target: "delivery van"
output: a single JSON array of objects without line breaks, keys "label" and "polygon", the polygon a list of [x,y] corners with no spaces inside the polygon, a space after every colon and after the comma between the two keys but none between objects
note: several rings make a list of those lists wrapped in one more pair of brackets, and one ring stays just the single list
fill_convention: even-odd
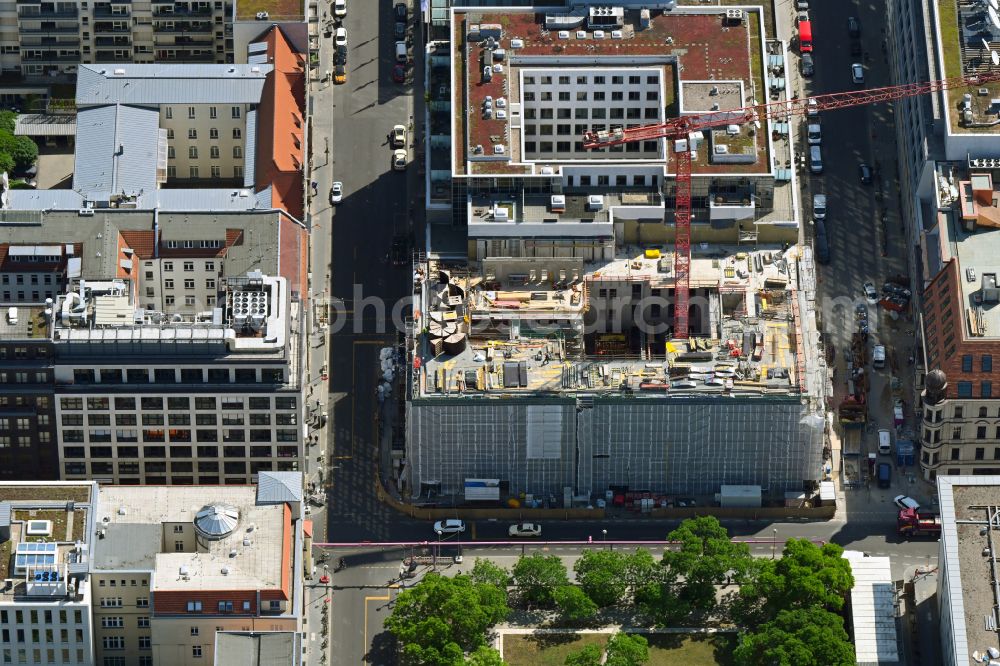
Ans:
[{"label": "delivery van", "polygon": [[887,455],[891,453],[891,434],[889,430],[885,429],[880,429],[878,432],[878,454]]},{"label": "delivery van", "polygon": [[813,51],[813,47],[811,21],[808,20],[798,22],[799,44],[799,49],[801,53],[810,53]]},{"label": "delivery van", "polygon": [[875,345],[873,349],[872,362],[872,367],[875,369],[883,369],[885,366],[886,354],[884,345]]}]

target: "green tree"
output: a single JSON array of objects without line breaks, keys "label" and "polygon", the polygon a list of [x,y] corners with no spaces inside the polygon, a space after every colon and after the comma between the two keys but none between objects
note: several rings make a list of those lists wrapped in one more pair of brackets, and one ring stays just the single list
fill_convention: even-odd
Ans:
[{"label": "green tree", "polygon": [[476,558],[474,566],[469,576],[475,583],[492,585],[506,592],[510,579],[510,572],[504,568],[487,559],[480,558]]},{"label": "green tree", "polygon": [[747,626],[754,626],[774,619],[780,610],[807,609],[817,607],[833,611],[842,610],[848,591],[855,585],[849,562],[842,557],[843,548],[830,542],[821,547],[805,539],[791,539],[786,544],[780,560],[756,560],[745,574],[732,614],[737,623]]},{"label": "green tree", "polygon": [[748,544],[732,542],[726,529],[712,516],[704,516],[693,519],[685,520],[680,526],[668,535],[668,540],[680,542],[678,547],[664,552],[663,564],[683,579],[680,596],[692,610],[709,613],[715,610],[717,605],[715,585],[725,582],[732,572],[739,578],[748,567],[751,559]]},{"label": "green tree", "polygon": [[640,548],[626,557],[624,576],[625,582],[631,596],[636,597],[641,589],[655,583],[660,575],[660,566],[648,550]]},{"label": "green tree", "polygon": [[604,607],[616,604],[625,600],[628,589],[628,581],[626,573],[628,555],[620,551],[598,550],[584,550],[574,565],[577,580],[583,591],[597,606]]},{"label": "green tree", "polygon": [[574,585],[563,585],[556,588],[553,592],[553,600],[563,619],[571,621],[578,621],[592,618],[599,608],[581,588]]},{"label": "green tree", "polygon": [[0,131],[4,131],[12,134],[15,130],[17,115],[14,111],[8,110],[0,110]]},{"label": "green tree", "polygon": [[0,172],[5,172],[10,175],[15,169],[15,163],[13,158],[9,153],[0,152]]},{"label": "green tree", "polygon": [[386,619],[385,626],[403,646],[403,666],[421,666],[441,663],[447,666],[464,663],[464,652],[474,650],[485,644],[486,629],[507,617],[509,612],[505,592],[492,585],[475,583],[469,576],[444,577],[431,572],[418,584],[398,595],[392,614]]},{"label": "green tree", "polygon": [[631,635],[619,632],[612,636],[607,645],[606,649],[607,657],[605,661],[605,666],[640,666],[649,660],[648,640],[644,636],[638,635]]},{"label": "green tree", "polygon": [[520,558],[512,570],[512,576],[520,594],[530,603],[550,606],[553,602],[553,593],[557,587],[569,584],[566,568],[559,557],[554,555],[546,556],[539,553],[535,553],[530,556]]},{"label": "green tree", "polygon": [[504,662],[500,654],[496,649],[484,645],[476,649],[465,661],[465,666],[507,666],[506,662]]},{"label": "green tree", "polygon": [[579,650],[569,654],[564,661],[565,666],[600,666],[603,655],[603,651],[601,647],[595,644],[589,644]]},{"label": "green tree", "polygon": [[757,631],[743,634],[734,654],[735,662],[749,666],[850,666],[855,663],[855,652],[840,616],[817,606],[807,609],[781,610],[773,621],[764,624]]},{"label": "green tree", "polygon": [[11,132],[0,130],[0,153],[6,153],[12,157],[17,169],[25,169],[31,166],[37,160],[38,154],[38,149],[33,140],[26,136],[15,136]]}]

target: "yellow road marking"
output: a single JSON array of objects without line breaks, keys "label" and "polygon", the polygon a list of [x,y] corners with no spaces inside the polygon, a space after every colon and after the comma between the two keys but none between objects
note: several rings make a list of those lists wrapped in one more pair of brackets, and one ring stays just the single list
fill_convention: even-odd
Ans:
[{"label": "yellow road marking", "polygon": [[[365,596],[364,636],[364,644],[365,655],[368,651],[368,632],[367,628],[368,624],[368,603],[371,601],[389,601],[391,598],[391,591],[390,593],[382,596]],[[392,584],[388,589],[394,589],[400,586],[397,584]],[[364,663],[367,663],[367,657],[364,658]]]}]

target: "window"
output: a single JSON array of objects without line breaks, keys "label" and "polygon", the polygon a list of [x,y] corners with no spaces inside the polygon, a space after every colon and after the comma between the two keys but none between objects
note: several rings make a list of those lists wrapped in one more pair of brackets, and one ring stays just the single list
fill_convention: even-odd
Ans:
[{"label": "window", "polygon": [[187,612],[201,612],[202,608],[202,601],[188,601],[187,604]]},{"label": "window", "polygon": [[190,146],[189,149],[189,158],[193,159],[197,159],[198,157],[198,151],[197,146]]},{"label": "window", "polygon": [[[200,646],[192,646],[192,657],[198,658],[202,657],[202,647]],[[234,109],[236,108],[238,107],[234,107]]]},{"label": "window", "polygon": [[234,166],[234,178],[243,178],[244,174],[244,168],[241,166]]},{"label": "window", "polygon": [[196,115],[196,111],[194,106],[189,106],[188,109],[188,118],[191,119],[195,119]]},{"label": "window", "polygon": [[190,168],[189,166],[189,177],[192,178],[198,178],[199,176],[199,167],[195,166],[191,166]]},{"label": "window", "polygon": [[196,302],[196,298],[192,295],[187,295],[189,296],[185,296],[185,306],[194,306]]},{"label": "window", "polygon": [[956,461],[960,459],[960,449],[958,448],[952,448],[950,453],[952,461]]},{"label": "window", "polygon": [[218,612],[233,612],[233,601],[219,601],[218,604]]},{"label": "window", "polygon": [[234,140],[238,140],[242,138],[242,135],[241,128],[233,128],[232,133],[232,137]]},{"label": "window", "polygon": [[210,139],[217,140],[219,137],[219,132],[217,128],[210,128]]},{"label": "window", "polygon": [[194,128],[189,128],[188,131],[188,138],[192,140],[196,140],[197,138],[197,130]]},{"label": "window", "polygon": [[237,106],[231,106],[231,119],[241,119],[241,107]]},{"label": "window", "polygon": [[[101,624],[102,628],[120,628],[124,626],[124,620],[122,616],[107,616],[101,618]],[[103,580],[100,582],[102,587],[104,583]]]},{"label": "window", "polygon": [[992,398],[992,382],[988,380],[981,381],[981,397],[986,398]]},{"label": "window", "polygon": [[151,637],[147,636],[140,636],[138,639],[138,646],[140,650],[151,650]]},{"label": "window", "polygon": [[981,370],[984,372],[992,372],[992,355],[983,355],[981,358]]},{"label": "window", "polygon": [[[137,624],[138,628],[150,628],[150,620],[149,616],[139,616],[137,619]],[[132,583],[135,587],[136,582],[133,578]]]},{"label": "window", "polygon": [[982,447],[977,447],[975,450],[975,460],[983,460],[984,458],[984,448]]},{"label": "window", "polygon": [[957,383],[958,397],[963,398],[972,398],[972,382],[968,381],[960,381]]},{"label": "window", "polygon": [[977,436],[976,434],[977,439],[985,439],[987,430],[986,426],[978,426],[977,429]]},{"label": "window", "polygon": [[973,365],[973,355],[962,355],[962,372],[971,372]]},{"label": "window", "polygon": [[172,272],[173,270],[173,263],[171,262],[164,262],[162,266],[163,267],[163,271],[168,272]]},{"label": "window", "polygon": [[172,146],[168,146],[168,159],[175,159],[175,148]]},{"label": "window", "polygon": [[217,107],[213,106],[212,105],[209,109],[210,115],[210,119],[217,119]]},{"label": "window", "polygon": [[958,419],[963,418],[964,411],[962,406],[955,406],[953,414],[954,418]]},{"label": "window", "polygon": [[185,279],[184,282],[184,288],[187,289],[194,289],[195,285],[195,281],[192,279]]},{"label": "window", "polygon": [[125,640],[123,636],[105,636],[102,640],[104,650],[121,650],[125,648]]},{"label": "window", "polygon": [[214,271],[215,269],[214,262],[212,261],[206,261],[204,265],[204,270],[207,271]]},{"label": "window", "polygon": [[952,439],[955,440],[960,440],[962,437],[962,431],[961,427],[954,427],[952,433]]},{"label": "window", "polygon": [[100,600],[100,606],[106,608],[113,608],[122,607],[122,601],[121,597],[102,597]]},{"label": "window", "polygon": [[233,149],[233,158],[241,158],[243,157],[242,148],[241,146],[234,146]]},{"label": "window", "polygon": [[172,119],[173,115],[172,114],[172,107],[167,106],[165,110],[165,117],[168,119]]},{"label": "window", "polygon": [[165,305],[171,306],[175,304],[175,298],[173,295],[169,295],[164,298]]}]

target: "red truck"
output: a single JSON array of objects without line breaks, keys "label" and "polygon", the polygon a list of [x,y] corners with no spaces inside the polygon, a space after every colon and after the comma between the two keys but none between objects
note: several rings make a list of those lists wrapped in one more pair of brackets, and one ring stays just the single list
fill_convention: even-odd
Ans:
[{"label": "red truck", "polygon": [[915,509],[900,509],[897,520],[897,531],[900,536],[908,538],[920,536],[932,536],[936,537],[940,536],[942,526],[939,515],[933,514],[921,514]]}]

